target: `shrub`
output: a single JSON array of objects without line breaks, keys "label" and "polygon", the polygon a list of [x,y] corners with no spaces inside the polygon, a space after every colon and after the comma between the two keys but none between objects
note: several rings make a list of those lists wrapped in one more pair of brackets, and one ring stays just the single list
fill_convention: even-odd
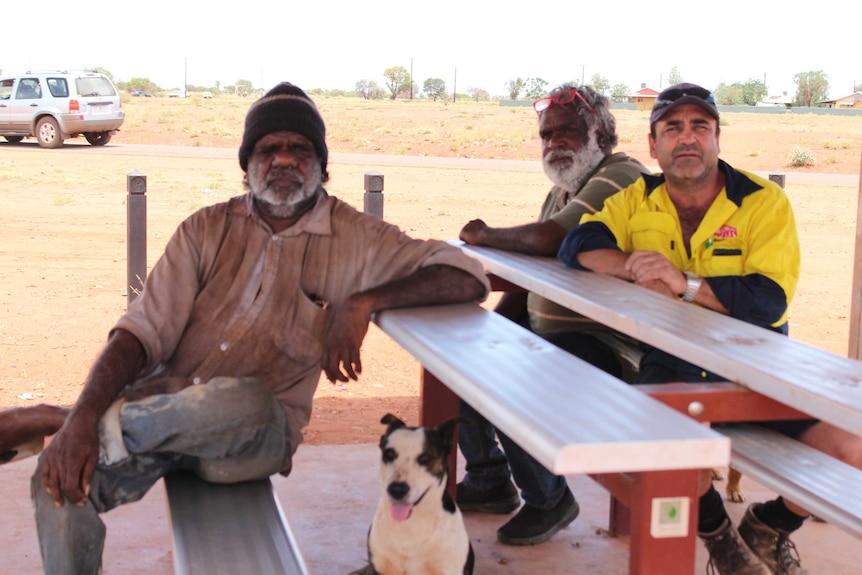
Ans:
[{"label": "shrub", "polygon": [[815,158],[813,153],[809,150],[795,145],[789,155],[789,165],[795,167],[813,166],[815,163]]}]

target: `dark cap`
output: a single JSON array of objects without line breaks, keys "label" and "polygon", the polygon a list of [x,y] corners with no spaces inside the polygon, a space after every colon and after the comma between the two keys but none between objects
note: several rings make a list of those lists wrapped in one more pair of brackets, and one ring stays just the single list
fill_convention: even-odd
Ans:
[{"label": "dark cap", "polygon": [[328,180],[327,171],[328,151],[325,140],[325,124],[316,106],[303,90],[288,82],[282,82],[273,88],[251,106],[246,117],[243,138],[239,151],[239,160],[243,171],[247,171],[248,160],[257,141],[267,134],[282,131],[299,133],[311,141],[316,151],[321,165],[324,181]]},{"label": "dark cap", "polygon": [[656,122],[668,112],[678,106],[684,104],[693,104],[698,106],[718,120],[719,116],[714,95],[708,90],[692,83],[680,83],[667,88],[658,95],[652,109],[650,120],[651,129]]}]

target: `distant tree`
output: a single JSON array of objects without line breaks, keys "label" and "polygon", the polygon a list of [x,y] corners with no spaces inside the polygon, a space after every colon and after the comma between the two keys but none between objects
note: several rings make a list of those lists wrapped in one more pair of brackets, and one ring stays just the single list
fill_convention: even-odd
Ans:
[{"label": "distant tree", "polygon": [[355,87],[355,94],[367,100],[382,100],[385,95],[384,89],[379,86],[376,81],[363,79],[356,82]]},{"label": "distant tree", "polygon": [[525,81],[520,77],[515,80],[510,80],[505,83],[505,86],[508,92],[509,99],[513,100],[517,100],[519,96],[521,91],[524,87]]},{"label": "distant tree", "polygon": [[254,91],[252,82],[248,80],[242,79],[238,79],[235,84],[234,89],[236,95],[246,96]]},{"label": "distant tree", "polygon": [[423,91],[425,95],[435,101],[439,98],[444,99],[446,96],[446,88],[444,80],[437,78],[429,78],[424,81],[423,86]]},{"label": "distant tree", "polygon": [[361,79],[355,82],[355,91],[356,95],[361,97],[366,100],[372,99],[371,98],[372,87],[377,85],[374,81],[365,79]]},{"label": "distant tree", "polygon": [[534,100],[541,98],[546,94],[547,90],[548,82],[541,78],[528,78],[525,83],[525,96],[527,99]]},{"label": "distant tree", "polygon": [[408,70],[401,66],[387,68],[382,75],[387,79],[386,85],[391,94],[390,99],[395,100],[398,94],[402,93],[406,87],[409,91],[412,81]]},{"label": "distant tree", "polygon": [[761,102],[768,94],[765,83],[756,79],[750,79],[741,84],[743,96],[743,104],[750,106],[756,106],[758,102]]},{"label": "distant tree", "polygon": [[718,104],[721,105],[737,105],[742,104],[743,98],[743,91],[741,86],[738,82],[728,86],[724,81],[718,85],[714,91],[714,95]]},{"label": "distant tree", "polygon": [[127,88],[129,92],[142,91],[146,93],[151,93],[161,90],[158,86],[148,78],[142,78],[134,77],[129,80],[127,84]]},{"label": "distant tree", "polygon": [[402,87],[398,94],[399,97],[412,99],[414,96],[418,97],[420,90],[416,82],[406,82]]},{"label": "distant tree", "polygon": [[[855,84],[853,88],[854,93],[862,91],[862,84]],[[2,69],[0,69],[0,74],[2,74]]]},{"label": "distant tree", "polygon": [[610,89],[610,101],[620,103],[628,101],[630,90],[628,86],[621,83],[613,85]]},{"label": "distant tree", "polygon": [[677,66],[673,66],[668,76],[668,85],[673,85],[678,84],[684,82],[683,77]]},{"label": "distant tree", "polygon": [[482,88],[474,87],[469,87],[467,91],[471,98],[478,102],[478,101],[483,100],[489,100],[490,96],[488,92]]},{"label": "distant tree", "polygon": [[610,83],[607,78],[598,73],[594,73],[590,81],[590,86],[596,91],[606,96],[610,95],[611,89]]},{"label": "distant tree", "polygon": [[828,79],[828,75],[821,71],[811,71],[807,72],[797,73],[794,77],[794,82],[797,86],[797,90],[793,105],[810,107],[817,102],[828,98],[829,88]]},{"label": "distant tree", "polygon": [[214,87],[216,91],[220,91],[221,87],[220,81],[218,80],[217,79],[214,83]]}]

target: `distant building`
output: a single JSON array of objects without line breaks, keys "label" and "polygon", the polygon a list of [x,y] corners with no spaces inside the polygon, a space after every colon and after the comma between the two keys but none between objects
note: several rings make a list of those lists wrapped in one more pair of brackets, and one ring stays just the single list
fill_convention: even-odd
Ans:
[{"label": "distant building", "polygon": [[651,110],[659,92],[645,86],[647,85],[643,83],[641,85],[641,89],[628,96],[628,102],[637,104],[637,110]]},{"label": "distant building", "polygon": [[845,109],[862,109],[862,92],[857,92],[838,99],[818,101],[817,105],[821,107]]},{"label": "distant building", "polygon": [[765,96],[762,101],[756,104],[757,107],[776,107],[791,108],[793,99],[787,92],[783,92],[780,96]]}]

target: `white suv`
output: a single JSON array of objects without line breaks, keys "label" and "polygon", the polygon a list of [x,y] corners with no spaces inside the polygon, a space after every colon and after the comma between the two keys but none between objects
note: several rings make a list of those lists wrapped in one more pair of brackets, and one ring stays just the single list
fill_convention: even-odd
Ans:
[{"label": "white suv", "polygon": [[0,135],[10,142],[17,143],[27,137],[35,137],[40,147],[53,148],[60,147],[65,139],[83,134],[88,142],[95,146],[105,145],[124,122],[124,117],[118,92],[108,77],[96,72],[59,72],[28,72],[22,75],[0,77]]}]

